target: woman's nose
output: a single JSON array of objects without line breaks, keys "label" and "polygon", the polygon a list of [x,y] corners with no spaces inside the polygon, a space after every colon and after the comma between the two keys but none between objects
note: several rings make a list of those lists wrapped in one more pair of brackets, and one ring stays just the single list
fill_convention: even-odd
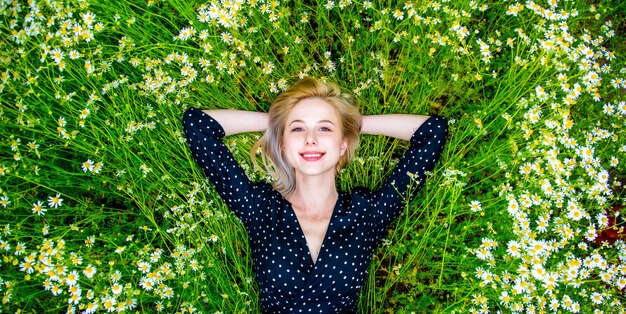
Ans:
[{"label": "woman's nose", "polygon": [[317,141],[315,135],[313,131],[308,131],[306,137],[306,144],[309,145],[316,145],[317,143]]}]

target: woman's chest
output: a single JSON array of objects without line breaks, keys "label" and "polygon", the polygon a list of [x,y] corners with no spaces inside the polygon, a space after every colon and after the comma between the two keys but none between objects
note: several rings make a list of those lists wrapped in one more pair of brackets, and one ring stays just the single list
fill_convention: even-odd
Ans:
[{"label": "woman's chest", "polygon": [[325,217],[308,217],[305,215],[299,214],[296,212],[298,219],[300,229],[304,236],[309,253],[314,264],[316,262],[326,235],[330,221],[332,217],[330,214]]},{"label": "woman's chest", "polygon": [[[254,263],[260,286],[280,295],[293,296],[312,289],[325,287],[331,289],[349,289],[362,280],[368,265],[376,241],[371,221],[361,214],[356,218],[348,211],[340,209],[323,229],[307,229],[307,225],[301,225],[295,216],[288,211],[282,211],[282,215],[278,214],[273,217],[272,221],[268,221],[253,230],[249,230],[250,244],[253,252]],[[315,264],[313,260],[311,246],[306,242],[315,236],[320,241]]]}]

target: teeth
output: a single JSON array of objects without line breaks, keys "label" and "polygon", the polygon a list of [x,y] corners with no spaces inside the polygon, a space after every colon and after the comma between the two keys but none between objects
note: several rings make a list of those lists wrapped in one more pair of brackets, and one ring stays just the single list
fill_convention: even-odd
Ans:
[{"label": "teeth", "polygon": [[303,156],[307,158],[316,158],[321,156],[321,154],[304,154]]}]

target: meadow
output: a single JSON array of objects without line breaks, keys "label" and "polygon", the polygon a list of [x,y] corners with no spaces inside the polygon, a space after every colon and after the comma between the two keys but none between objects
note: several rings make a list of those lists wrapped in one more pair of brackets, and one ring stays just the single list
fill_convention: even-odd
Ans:
[{"label": "meadow", "polygon": [[[336,82],[358,98],[362,114],[403,113],[444,115],[450,120],[448,144],[427,183],[394,224],[376,252],[359,301],[361,313],[626,313],[626,247],[624,183],[626,176],[626,4],[621,1],[492,1],[476,0],[378,1],[332,0],[321,1],[237,0],[194,1],[136,0],[106,1],[0,0],[0,313],[68,312],[258,313],[258,294],[244,228],[216,194],[192,159],[182,132],[181,115],[189,106],[266,111],[278,93],[305,75]],[[378,187],[403,152],[407,143],[376,136],[362,136],[356,159],[340,173],[339,188]],[[249,150],[260,134],[245,134],[224,139],[253,180],[269,180],[266,174],[250,165]]]}]

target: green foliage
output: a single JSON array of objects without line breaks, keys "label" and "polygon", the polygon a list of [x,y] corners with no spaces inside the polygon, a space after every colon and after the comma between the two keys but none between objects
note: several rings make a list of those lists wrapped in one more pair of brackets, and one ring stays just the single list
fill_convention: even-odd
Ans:
[{"label": "green foliage", "polygon": [[[220,1],[194,3],[162,0],[88,1],[5,1],[0,4],[0,135],[0,310],[9,312],[68,311],[212,312],[237,313],[259,312],[258,293],[244,229],[215,193],[190,156],[181,128],[180,115],[190,106],[266,111],[278,93],[300,77],[311,76],[337,82],[359,99],[362,114],[396,113],[439,114],[450,119],[450,138],[438,166],[386,236],[375,255],[359,301],[360,312],[373,313],[524,311],[624,312],[626,279],[623,204],[626,69],[624,55],[625,3],[604,0],[592,5],[582,1],[515,2],[455,1],[380,2],[360,1]],[[358,186],[377,188],[404,152],[405,142],[364,135],[355,160],[341,172],[337,186],[348,191]],[[254,180],[267,179],[249,165],[249,152],[259,133],[230,137],[226,143]]]}]

